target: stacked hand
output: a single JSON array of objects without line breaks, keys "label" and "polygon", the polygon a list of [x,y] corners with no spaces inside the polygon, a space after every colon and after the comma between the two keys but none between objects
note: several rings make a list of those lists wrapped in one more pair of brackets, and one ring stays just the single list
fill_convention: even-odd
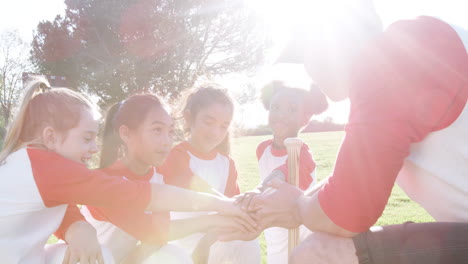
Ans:
[{"label": "stacked hand", "polygon": [[303,194],[302,190],[279,179],[275,179],[267,184],[268,188],[259,195],[255,196],[250,203],[247,210],[254,219],[259,222],[262,227],[269,227],[276,226],[286,228],[295,228],[301,224],[300,216],[297,204],[297,201]]},{"label": "stacked hand", "polygon": [[242,226],[247,229],[252,230],[256,230],[258,226],[256,222],[252,217],[247,211],[241,209],[240,205],[238,203],[237,204],[235,199],[223,198],[219,206],[217,211],[218,211],[220,215],[232,217],[231,221],[235,221]]},{"label": "stacked hand", "polygon": [[278,179],[274,179],[267,184],[267,188],[262,192],[257,190],[240,195],[235,197],[237,207],[250,216],[256,223],[256,229],[246,232],[246,229],[234,228],[224,228],[219,231],[219,239],[223,241],[236,240],[251,240],[256,238],[260,234],[262,230],[269,227],[276,226],[287,228],[295,228],[301,224],[300,214],[297,205],[297,201],[304,193],[298,188]]}]

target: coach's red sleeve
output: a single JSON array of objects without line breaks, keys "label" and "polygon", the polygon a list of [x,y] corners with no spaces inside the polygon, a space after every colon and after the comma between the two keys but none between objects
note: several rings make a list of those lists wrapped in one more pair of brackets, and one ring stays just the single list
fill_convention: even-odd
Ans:
[{"label": "coach's red sleeve", "polygon": [[381,215],[386,205],[396,178],[409,151],[411,143],[423,140],[430,132],[449,126],[459,115],[467,102],[467,88],[468,64],[467,54],[459,37],[449,25],[439,20],[428,17],[421,17],[414,20],[408,20],[395,23],[368,45],[357,59],[353,72],[350,96],[351,106],[350,119],[346,129],[346,134],[339,152],[333,174],[319,193],[320,205],[329,218],[339,226],[353,232],[364,232],[375,223]]}]

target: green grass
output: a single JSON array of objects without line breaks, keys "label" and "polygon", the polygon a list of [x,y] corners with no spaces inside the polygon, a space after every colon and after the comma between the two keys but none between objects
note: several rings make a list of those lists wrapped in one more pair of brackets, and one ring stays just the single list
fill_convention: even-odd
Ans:
[{"label": "green grass", "polygon": [[[272,136],[256,136],[254,137],[245,137],[233,139],[232,146],[232,156],[236,163],[239,176],[239,182],[242,192],[249,191],[259,184],[259,178],[256,154],[256,148],[258,144],[264,140],[268,139]],[[335,158],[345,132],[321,132],[302,134],[300,136],[309,146],[312,152],[317,165],[316,173],[319,180],[323,179],[331,173],[333,169]],[[377,225],[399,224],[407,221],[420,222],[429,222],[433,220],[420,206],[410,200],[398,186],[394,186],[393,190],[387,206],[381,218],[378,220]],[[262,263],[266,263],[265,251],[266,247],[265,241],[262,234],[260,240],[262,251]],[[52,236],[48,243],[53,243],[57,240]]]},{"label": "green grass", "polygon": [[[239,176],[239,182],[242,192],[253,189],[259,182],[259,178],[257,162],[255,151],[258,144],[264,140],[271,138],[271,136],[257,136],[253,137],[233,138],[232,155],[236,163]],[[308,145],[312,152],[317,165],[316,174],[319,180],[323,179],[332,172],[337,152],[345,132],[340,131],[338,132],[325,132],[301,134],[300,136]],[[376,225],[385,225],[402,223],[407,221],[420,222],[429,222],[433,220],[419,205],[411,201],[398,186],[394,186],[393,190],[387,206],[383,214]],[[262,263],[266,263],[265,250],[266,246],[263,237],[260,238],[262,253]]]}]

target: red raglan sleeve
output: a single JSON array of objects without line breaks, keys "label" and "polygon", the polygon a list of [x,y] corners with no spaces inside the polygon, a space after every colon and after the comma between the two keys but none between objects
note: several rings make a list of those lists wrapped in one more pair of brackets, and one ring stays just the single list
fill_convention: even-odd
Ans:
[{"label": "red raglan sleeve", "polygon": [[89,170],[83,165],[65,158],[53,152],[35,149],[28,149],[28,154],[30,158],[32,167],[33,175],[37,186],[45,205],[49,207],[65,204],[79,204],[103,207],[134,208],[144,211],[149,203],[151,195],[151,184],[144,182],[132,182],[120,177],[113,177],[96,170]]},{"label": "red raglan sleeve", "polygon": [[[309,149],[307,145],[303,144],[300,151],[299,162],[299,185],[298,187],[302,190],[306,190],[310,185],[313,181],[312,175],[311,175],[314,171],[316,167],[315,161],[314,161]],[[276,169],[276,170],[280,170],[286,177],[287,182],[289,178],[289,171],[288,160],[285,161],[287,162]]]},{"label": "red raglan sleeve", "polygon": [[387,204],[393,185],[413,142],[421,141],[431,132],[448,126],[459,116],[467,100],[467,83],[466,78],[468,72],[466,51],[455,33],[447,24],[429,17],[422,17],[415,20],[402,21],[394,24],[367,47],[354,68],[352,86],[350,93],[351,109],[350,118],[333,173],[326,184],[319,192],[319,201],[322,208],[329,218],[337,225],[352,232],[364,232],[378,220]]},{"label": "red raglan sleeve", "polygon": [[267,140],[262,142],[257,146],[256,153],[257,161],[259,161],[263,154],[266,148],[270,145],[272,140]]},{"label": "red raglan sleeve", "polygon": [[64,240],[65,240],[65,234],[69,227],[74,223],[78,221],[86,221],[84,217],[81,213],[79,209],[76,205],[68,205],[66,212],[61,224],[57,230],[54,234],[57,238]]},{"label": "red raglan sleeve", "polygon": [[139,211],[132,209],[108,208],[88,206],[88,209],[93,217],[97,220],[109,222],[123,230],[138,240],[148,244],[162,245],[167,243],[170,221],[170,216],[169,212],[147,213],[143,211]]},{"label": "red raglan sleeve", "polygon": [[314,179],[312,178],[312,174],[315,170],[316,168],[316,164],[308,147],[305,143],[302,147],[301,149],[300,160],[299,165],[300,163],[299,187],[300,189],[305,190],[309,188]]},{"label": "red raglan sleeve", "polygon": [[192,179],[194,174],[190,168],[190,157],[186,151],[179,146],[175,146],[171,151],[163,165],[158,168],[164,178],[164,183],[187,189],[191,189],[191,185]]},{"label": "red raglan sleeve", "polygon": [[226,185],[226,187],[224,195],[228,197],[232,197],[236,195],[240,194],[240,189],[237,181],[238,175],[235,163],[230,157],[229,159],[229,173]]}]

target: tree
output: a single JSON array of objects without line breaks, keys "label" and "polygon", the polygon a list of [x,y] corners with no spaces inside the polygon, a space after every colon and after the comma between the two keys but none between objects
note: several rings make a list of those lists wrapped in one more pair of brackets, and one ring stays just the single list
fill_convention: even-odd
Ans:
[{"label": "tree", "polygon": [[5,127],[3,123],[3,120],[0,120],[0,150],[2,145],[3,147],[3,142],[6,131]]},{"label": "tree", "polygon": [[33,40],[32,59],[43,74],[66,75],[71,85],[88,91],[99,96],[103,102],[123,99],[130,93],[139,90],[149,90],[175,99],[181,91],[193,85],[200,76],[214,76],[251,69],[260,63],[263,59],[265,47],[269,42],[261,24],[252,11],[243,6],[243,0],[131,0],[127,1],[115,0],[66,0],[65,16],[57,16],[53,22],[40,22]]},{"label": "tree", "polygon": [[20,36],[17,30],[8,30],[0,33],[0,102],[1,124],[5,127],[8,125],[13,108],[18,101],[22,90],[22,73],[31,70],[31,64],[28,59],[28,54],[30,49],[29,45],[24,42]]},{"label": "tree", "polygon": [[257,93],[257,90],[254,82],[247,82],[236,93],[234,93],[234,97],[237,102],[242,105],[242,104],[246,104],[255,102],[255,101],[259,100]]}]

